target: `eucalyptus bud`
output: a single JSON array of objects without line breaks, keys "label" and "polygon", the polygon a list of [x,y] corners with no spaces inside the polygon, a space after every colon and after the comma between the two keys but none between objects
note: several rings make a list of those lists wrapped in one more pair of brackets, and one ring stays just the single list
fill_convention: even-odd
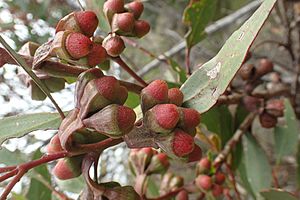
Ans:
[{"label": "eucalyptus bud", "polygon": [[64,180],[71,179],[77,177],[82,174],[81,168],[82,160],[82,156],[74,156],[76,157],[65,158],[58,161],[53,170],[53,174],[59,179]]},{"label": "eucalyptus bud", "polygon": [[168,157],[165,153],[161,153],[154,155],[151,160],[150,164],[147,169],[147,173],[151,174],[155,174],[157,173],[161,174],[167,171],[170,165]]},{"label": "eucalyptus bud", "polygon": [[113,104],[104,108],[95,114],[88,118],[83,120],[83,124],[88,128],[92,128],[94,129],[98,132],[113,138],[117,138],[121,137],[129,132],[133,128],[135,120],[136,120],[136,116],[133,110],[127,107],[114,104]]}]

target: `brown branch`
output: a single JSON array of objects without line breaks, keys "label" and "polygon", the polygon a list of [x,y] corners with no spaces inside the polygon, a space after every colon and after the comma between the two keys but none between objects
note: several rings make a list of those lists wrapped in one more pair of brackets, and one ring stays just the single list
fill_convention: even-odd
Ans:
[{"label": "brown branch", "polygon": [[230,166],[226,163],[225,165],[227,170],[232,182],[234,189],[235,192],[238,200],[241,200],[241,197],[236,185],[236,182],[235,177],[233,171],[232,171]]},{"label": "brown branch", "polygon": [[232,150],[240,140],[242,136],[248,129],[251,125],[254,119],[255,119],[256,113],[250,113],[245,119],[240,126],[233,136],[226,144],[224,148],[221,153],[219,153],[213,164],[217,168],[223,163]]}]

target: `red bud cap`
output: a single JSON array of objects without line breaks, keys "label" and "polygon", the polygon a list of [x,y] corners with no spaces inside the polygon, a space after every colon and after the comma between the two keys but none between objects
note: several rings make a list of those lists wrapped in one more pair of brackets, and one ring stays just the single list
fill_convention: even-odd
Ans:
[{"label": "red bud cap", "polygon": [[51,139],[48,145],[47,146],[47,153],[49,154],[58,152],[63,151],[63,148],[62,148],[58,134],[55,134]]},{"label": "red bud cap", "polygon": [[209,172],[211,167],[211,161],[206,157],[204,158],[202,158],[198,164],[197,167],[197,174],[201,174],[207,172]]},{"label": "red bud cap", "polygon": [[194,149],[188,156],[188,162],[192,162],[199,161],[202,157],[202,149],[197,145],[195,145]]},{"label": "red bud cap", "polygon": [[90,117],[84,120],[83,119],[83,124],[87,127],[85,128],[90,128],[94,129],[98,132],[113,138],[119,138],[126,134],[130,132],[134,125],[134,123],[136,119],[136,115],[134,111],[130,108],[124,106],[120,106],[115,104],[111,104]]},{"label": "red bud cap", "polygon": [[93,43],[93,47],[91,51],[88,55],[87,57],[88,61],[88,65],[91,67],[95,67],[95,66],[104,62],[107,58],[108,57],[106,51],[102,46],[101,44]]},{"label": "red bud cap", "polygon": [[114,101],[117,99],[118,95],[118,91],[120,87],[119,81],[114,77],[112,76],[105,76],[94,80],[95,85],[99,93],[105,98],[113,102]]},{"label": "red bud cap", "polygon": [[176,129],[174,132],[173,145],[173,151],[176,156],[181,157],[185,156],[191,153],[194,149],[194,138],[187,133],[179,129]]},{"label": "red bud cap", "polygon": [[120,13],[124,11],[124,0],[108,0],[104,3],[103,7],[103,11],[105,15],[109,21],[110,23],[112,18],[115,13]]},{"label": "red bud cap", "polygon": [[98,19],[96,15],[93,11],[78,11],[80,12],[75,12],[75,16],[78,23],[83,34],[84,34],[89,37],[93,36],[94,33],[98,25]]},{"label": "red bud cap", "polygon": [[176,196],[175,200],[188,200],[189,199],[188,194],[189,193],[185,190],[183,190],[179,192]]},{"label": "red bud cap", "polygon": [[134,25],[134,32],[136,36],[136,37],[141,38],[147,34],[149,33],[150,29],[150,25],[147,21],[141,20],[137,20]]},{"label": "red bud cap", "polygon": [[149,85],[143,89],[141,93],[141,104],[143,112],[145,112],[157,104],[166,103],[168,102],[168,86],[166,82],[162,80],[156,80],[152,82]]},{"label": "red bud cap", "polygon": [[115,14],[113,17],[112,24],[112,32],[115,32],[119,34],[124,35],[131,34],[133,30],[134,26],[135,19],[134,18],[133,14],[128,12],[124,12],[126,13]]},{"label": "red bud cap", "polygon": [[240,77],[244,80],[248,80],[253,78],[255,75],[256,68],[255,67],[253,64],[244,64],[241,68],[238,73],[239,73]]},{"label": "red bud cap", "polygon": [[126,101],[128,97],[128,91],[126,87],[122,86],[120,86],[118,94],[119,97],[117,98],[118,102],[118,104],[123,105]]},{"label": "red bud cap", "polygon": [[72,57],[75,59],[78,59],[87,56],[91,50],[93,46],[91,40],[86,36],[80,33],[74,33],[74,32],[69,34],[66,40],[65,46],[67,51],[70,55]]},{"label": "red bud cap", "polygon": [[179,108],[180,116],[180,120],[178,126],[179,127],[184,129],[185,130],[190,130],[196,127],[200,122],[200,113],[197,111],[193,109],[189,108]]},{"label": "red bud cap", "polygon": [[198,188],[199,187],[200,189],[207,190],[211,189],[212,185],[212,180],[210,176],[206,175],[200,175],[196,178],[195,182]]},{"label": "red bud cap", "polygon": [[271,128],[275,127],[277,123],[277,119],[276,117],[271,115],[266,112],[262,112],[264,113],[260,114],[259,119],[262,127],[267,128]]},{"label": "red bud cap", "polygon": [[133,1],[133,2],[126,4],[125,3],[125,8],[134,15],[135,19],[139,19],[139,18],[141,15],[144,9],[144,6],[142,2],[138,1]]},{"label": "red bud cap", "polygon": [[217,172],[215,175],[215,183],[219,185],[222,185],[225,181],[226,177],[225,176],[222,172]]},{"label": "red bud cap", "polygon": [[214,197],[218,197],[222,195],[223,193],[223,187],[221,185],[215,184],[212,186],[212,193]]},{"label": "red bud cap", "polygon": [[113,34],[111,34],[105,38],[102,45],[106,50],[108,54],[109,55],[113,57],[117,57],[118,56],[123,52],[125,48],[125,44],[123,40],[120,36]]},{"label": "red bud cap", "polygon": [[154,106],[152,109],[147,112],[146,113],[145,120],[146,122],[148,127],[153,131],[162,133],[171,132],[172,128],[173,130],[177,124],[179,120],[179,114],[177,108],[177,106],[173,104],[161,104]]},{"label": "red bud cap", "polygon": [[178,106],[181,106],[183,102],[184,95],[183,94],[180,90],[181,89],[176,88],[172,88],[168,90],[168,93],[169,103],[174,104]]},{"label": "red bud cap", "polygon": [[58,179],[65,180],[74,178],[80,175],[81,173],[81,167],[82,157],[80,156],[76,156],[78,157],[67,158],[60,160],[57,163],[53,169],[53,173]]}]

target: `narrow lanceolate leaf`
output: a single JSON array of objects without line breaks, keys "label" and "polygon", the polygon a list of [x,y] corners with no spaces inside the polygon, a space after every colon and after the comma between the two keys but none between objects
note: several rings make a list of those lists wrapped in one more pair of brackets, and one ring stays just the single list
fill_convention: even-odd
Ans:
[{"label": "narrow lanceolate leaf", "polygon": [[249,49],[270,13],[277,0],[265,0],[258,10],[253,15],[249,20],[247,20],[243,26],[231,36],[216,56],[197,70],[192,75],[183,85],[181,89],[184,94],[184,106],[193,108],[202,113],[206,111],[214,105],[219,97],[225,90],[241,66]]},{"label": "narrow lanceolate leaf", "polygon": [[274,131],[275,143],[275,152],[277,156],[277,163],[279,163],[282,157],[283,156],[292,154],[296,152],[298,141],[298,135],[299,125],[293,108],[289,100],[285,99],[284,123],[283,125],[281,124],[277,126],[276,127]]},{"label": "narrow lanceolate leaf", "polygon": [[271,168],[269,162],[268,164],[268,159],[265,153],[255,139],[251,134],[247,134],[243,139],[244,158],[243,159],[245,174],[247,178],[248,183],[256,197],[260,197],[260,192],[263,190],[270,188],[272,180]]},{"label": "narrow lanceolate leaf", "polygon": [[266,200],[297,200],[298,198],[292,194],[286,191],[279,189],[271,189],[263,191],[262,190],[261,194],[265,199]]},{"label": "narrow lanceolate leaf", "polygon": [[190,28],[188,33],[186,34],[185,39],[186,37],[187,48],[190,48],[189,49],[201,41],[205,36],[205,28],[208,24],[213,18],[215,13],[217,0],[206,0],[194,1],[192,0],[191,2],[185,10],[183,16],[183,20],[185,24],[189,25]]},{"label": "narrow lanceolate leaf", "polygon": [[7,118],[0,119],[0,144],[1,144],[7,139],[17,137],[21,137],[33,131],[40,130],[58,129],[59,125],[60,125],[61,121],[60,115],[56,113],[38,113],[36,114],[29,114],[10,117],[5,117]]}]

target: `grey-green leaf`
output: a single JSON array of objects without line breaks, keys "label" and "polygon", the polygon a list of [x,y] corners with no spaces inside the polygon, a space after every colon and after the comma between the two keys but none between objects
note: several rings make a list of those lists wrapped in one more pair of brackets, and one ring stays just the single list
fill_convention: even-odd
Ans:
[{"label": "grey-green leaf", "polygon": [[0,137],[0,144],[1,144],[7,139],[17,137],[21,137],[33,131],[40,130],[58,129],[59,125],[60,125],[61,121],[60,115],[56,113],[38,113],[34,114],[28,114],[15,116],[11,117],[7,117],[0,120],[0,130],[1,128]]},{"label": "grey-green leaf", "polygon": [[248,51],[271,11],[277,0],[265,0],[258,10],[254,13],[250,19],[246,21],[242,27],[231,36],[216,56],[197,70],[191,76],[183,85],[181,89],[184,94],[184,106],[193,108],[202,113],[210,109],[217,101],[219,97],[226,89],[230,82],[238,71],[244,60]]},{"label": "grey-green leaf", "polygon": [[189,49],[204,39],[205,35],[205,28],[208,24],[213,18],[216,10],[217,0],[200,0],[202,1],[198,1],[191,4],[185,9],[183,17],[183,22],[190,26],[189,32],[185,35],[187,46]]},{"label": "grey-green leaf", "polygon": [[266,155],[264,151],[260,146],[255,139],[251,134],[247,134],[243,139],[243,144],[244,154],[243,161],[248,182],[251,187],[252,190],[258,198],[260,196],[259,192],[265,189],[266,189],[270,188],[272,180],[271,168]]},{"label": "grey-green leaf", "polygon": [[289,100],[287,99],[286,98],[284,102],[285,106],[284,117],[285,123],[284,125],[280,125],[276,126],[274,131],[275,143],[275,151],[277,159],[277,163],[279,163],[282,157],[283,156],[292,154],[296,152],[298,141],[299,124],[293,108]]},{"label": "grey-green leaf", "polygon": [[266,200],[297,200],[298,198],[292,194],[286,191],[279,189],[271,189],[263,191],[262,190],[261,194],[265,199]]}]

